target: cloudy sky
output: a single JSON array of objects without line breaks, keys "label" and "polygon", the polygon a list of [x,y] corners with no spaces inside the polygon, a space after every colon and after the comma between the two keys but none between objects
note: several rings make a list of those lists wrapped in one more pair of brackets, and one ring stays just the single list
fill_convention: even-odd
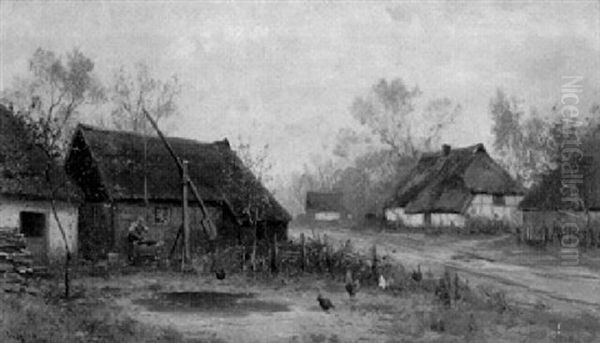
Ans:
[{"label": "cloudy sky", "polygon": [[498,86],[543,111],[558,100],[562,75],[581,75],[585,77],[583,107],[600,98],[600,1],[466,2],[451,1],[405,2],[301,2],[223,2],[163,1],[19,2],[1,1],[0,6],[0,90],[9,87],[14,77],[27,71],[27,60],[38,46],[63,54],[76,46],[95,61],[97,74],[106,81],[117,67],[144,60],[162,78],[177,72],[184,86],[181,102],[181,114],[171,134],[207,141],[228,137],[234,141],[240,135],[254,144],[270,143],[277,170],[284,172],[299,168],[314,155],[327,155],[333,146],[333,139],[339,128],[352,124],[347,110],[355,96],[363,94],[379,79],[400,77],[410,85],[419,85],[426,98],[449,97],[463,106],[464,110],[456,125],[445,136],[445,141],[455,145],[489,142],[490,126],[488,104]]}]

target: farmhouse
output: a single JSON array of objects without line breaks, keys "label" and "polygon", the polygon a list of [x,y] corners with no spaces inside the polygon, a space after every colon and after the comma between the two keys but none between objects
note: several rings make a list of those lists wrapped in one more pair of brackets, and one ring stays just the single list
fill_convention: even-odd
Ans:
[{"label": "farmhouse", "polygon": [[545,235],[549,238],[560,232],[559,230],[576,227],[580,230],[600,223],[600,152],[598,148],[600,141],[598,138],[586,140],[580,149],[573,149],[574,155],[567,151],[563,157],[570,154],[574,157],[572,162],[564,164],[542,176],[541,181],[532,188],[519,205],[523,213],[523,233],[532,238],[542,238],[541,235]]},{"label": "farmhouse", "polygon": [[441,151],[423,155],[404,181],[400,185],[395,194],[386,207],[385,216],[388,221],[399,222],[407,226],[450,226],[463,227],[469,218],[484,218],[492,220],[500,220],[512,226],[520,225],[521,219],[518,205],[524,193],[524,189],[499,165],[489,156],[482,143],[463,148],[453,149],[448,145],[444,145]]},{"label": "farmhouse", "polygon": [[[52,208],[52,200],[54,200],[56,214],[65,232],[68,246],[72,253],[77,252],[78,204],[78,193],[76,188],[68,179],[62,168],[53,164],[42,150],[34,145],[27,139],[29,135],[22,121],[6,108],[0,104],[0,231],[17,231],[25,236],[27,247],[31,252],[36,263],[47,263],[64,257],[65,243]],[[54,187],[50,186],[45,175],[48,168]]]},{"label": "farmhouse", "polygon": [[[130,132],[104,130],[79,124],[74,135],[65,168],[84,192],[85,202],[80,211],[81,254],[89,258],[103,256],[110,252],[124,253],[127,248],[127,232],[131,223],[142,216],[149,231],[149,238],[164,242],[169,248],[174,241],[182,221],[182,183],[179,171],[163,142],[158,137],[142,135]],[[246,212],[248,199],[253,199],[261,205],[258,214],[258,238],[276,235],[280,239],[287,238],[287,225],[291,217],[246,167],[231,148],[227,140],[210,143],[204,143],[182,138],[166,138],[180,159],[189,161],[189,177],[196,185],[200,194],[217,229],[217,243],[225,244],[229,242],[244,243],[254,231],[242,228],[249,227]],[[190,211],[191,245],[193,249],[200,249],[207,240],[201,229],[202,213],[196,200],[189,196]]]},{"label": "farmhouse", "polygon": [[334,221],[347,218],[347,212],[343,205],[343,194],[338,192],[319,192],[309,191],[306,195],[305,211],[307,215],[311,220],[324,221]]}]

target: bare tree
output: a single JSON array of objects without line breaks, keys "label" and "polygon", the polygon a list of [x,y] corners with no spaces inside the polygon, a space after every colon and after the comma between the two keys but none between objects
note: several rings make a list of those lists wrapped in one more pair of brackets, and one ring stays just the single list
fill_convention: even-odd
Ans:
[{"label": "bare tree", "polygon": [[272,179],[271,175],[272,165],[269,160],[270,151],[268,143],[256,149],[248,142],[244,140],[240,137],[240,142],[235,149],[238,156],[243,164],[243,166],[235,166],[239,173],[247,173],[251,172],[253,174],[245,177],[231,177],[229,182],[236,182],[238,195],[244,205],[243,212],[249,223],[252,229],[252,269],[256,271],[256,258],[258,239],[258,225],[264,217],[271,200],[266,192],[260,190],[264,185],[268,185]]},{"label": "bare tree", "polygon": [[11,103],[18,113],[26,113],[30,122],[41,128],[46,133],[43,137],[45,146],[57,147],[59,155],[64,156],[70,134],[79,113],[79,109],[86,105],[94,105],[104,100],[104,94],[100,83],[93,73],[94,62],[76,49],[67,54],[66,58],[59,57],[54,52],[38,48],[34,53],[29,62],[30,76],[17,78],[11,87],[4,92],[3,98]]},{"label": "bare tree", "polygon": [[[441,132],[451,124],[461,111],[461,105],[455,105],[449,98],[434,99],[421,106],[419,100],[422,94],[418,87],[410,89],[401,79],[397,78],[389,82],[383,79],[373,86],[368,94],[363,97],[357,97],[354,101],[351,108],[351,114],[362,126],[366,128],[383,144],[399,155],[415,159],[422,151],[434,149],[434,144],[439,143]],[[346,131],[346,139],[355,143],[365,143],[365,136],[359,134],[349,135]]]},{"label": "bare tree", "polygon": [[[102,88],[93,73],[94,63],[82,53],[76,49],[69,53],[64,60],[59,57],[54,53],[40,48],[36,50],[30,61],[30,77],[17,79],[14,86],[4,93],[3,97],[15,105],[19,119],[24,127],[27,137],[22,137],[28,142],[34,146],[45,155],[45,162],[44,174],[46,186],[46,196],[50,201],[52,212],[62,237],[65,251],[65,266],[64,270],[65,296],[69,297],[70,287],[69,271],[72,252],[69,246],[65,230],[57,213],[57,195],[60,189],[67,186],[64,179],[58,177],[57,170],[63,163],[70,132],[79,109],[86,104],[92,104],[103,99]],[[67,195],[70,190],[64,190]]]},{"label": "bare tree", "polygon": [[409,116],[415,111],[415,99],[422,94],[417,86],[410,90],[401,79],[395,79],[390,82],[382,78],[378,83],[374,85],[369,93],[364,97],[357,97],[352,104],[351,111],[352,116],[359,121],[361,125],[365,126],[370,129],[373,134],[377,136],[382,143],[389,146],[400,154],[407,154],[411,156],[416,156],[417,152],[408,123]]},{"label": "bare tree", "polygon": [[523,102],[514,97],[509,97],[501,89],[497,89],[495,97],[490,101],[490,113],[493,121],[492,132],[494,139],[494,148],[500,162],[509,172],[513,177],[526,186],[531,186],[534,182],[538,181],[540,176],[548,170],[553,168],[562,134],[562,123],[558,121],[553,122],[549,119],[542,119],[535,109],[531,110],[527,118]]},{"label": "bare tree", "polygon": [[148,66],[143,63],[137,63],[132,72],[123,67],[115,72],[114,81],[108,92],[113,108],[110,114],[111,125],[120,130],[132,131],[147,134],[153,132],[147,128],[145,116],[141,110],[145,108],[157,122],[178,114],[177,101],[181,91],[177,75],[173,75],[166,80],[161,80],[152,75]]}]

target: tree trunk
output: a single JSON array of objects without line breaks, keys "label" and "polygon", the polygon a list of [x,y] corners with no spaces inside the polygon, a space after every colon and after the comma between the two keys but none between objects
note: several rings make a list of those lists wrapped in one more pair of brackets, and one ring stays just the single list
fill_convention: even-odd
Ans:
[{"label": "tree trunk", "polygon": [[54,198],[54,194],[53,194],[50,202],[53,215],[56,221],[64,243],[65,247],[65,253],[64,276],[65,298],[70,298],[70,276],[69,271],[71,258],[72,258],[70,249],[69,249],[67,237],[61,222],[58,215],[56,208],[56,204]]},{"label": "tree trunk", "polygon": [[253,224],[252,222],[253,228],[253,238],[252,257],[252,262],[251,260],[252,268],[253,272],[256,272],[256,262],[257,242],[257,231],[256,222],[254,222]]}]

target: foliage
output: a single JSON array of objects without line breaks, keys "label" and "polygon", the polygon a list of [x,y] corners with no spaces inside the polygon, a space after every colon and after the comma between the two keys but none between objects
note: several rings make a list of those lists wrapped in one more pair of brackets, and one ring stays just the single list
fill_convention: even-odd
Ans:
[{"label": "foliage", "polygon": [[28,120],[32,127],[36,129],[36,135],[42,145],[48,147],[56,147],[56,153],[64,156],[70,133],[81,106],[99,103],[105,96],[98,80],[93,73],[95,63],[76,48],[64,58],[57,56],[54,52],[38,48],[33,55],[29,62],[30,77],[16,79],[11,88],[4,92],[3,97],[12,104],[17,112],[23,114]]},{"label": "foliage", "polygon": [[524,103],[513,96],[509,97],[501,89],[497,89],[495,97],[490,102],[490,113],[493,121],[492,132],[494,139],[494,148],[499,157],[500,162],[518,181],[527,186],[538,180],[540,175],[553,167],[558,141],[556,126],[541,118],[533,108],[529,116],[525,117]]},{"label": "foliage", "polygon": [[173,75],[166,80],[159,79],[152,75],[148,66],[140,62],[135,65],[133,73],[123,66],[115,72],[113,84],[109,89],[109,95],[111,102],[112,110],[110,114],[111,125],[117,129],[150,134],[154,132],[149,127],[142,109],[146,109],[157,123],[162,120],[178,115],[177,101],[181,91],[177,75]]},{"label": "foliage", "polygon": [[[373,86],[367,95],[355,99],[350,110],[352,117],[358,121],[362,127],[367,128],[374,137],[382,144],[401,156],[416,158],[420,152],[433,149],[435,144],[439,144],[440,132],[452,123],[461,110],[460,105],[454,105],[449,98],[434,99],[428,102],[423,106],[419,100],[422,93],[417,87],[410,89],[401,79],[397,78],[389,82],[383,79]],[[337,154],[348,155],[344,151],[344,146],[349,146],[349,143],[370,142],[370,137],[354,133],[348,129],[344,129],[340,134],[341,141],[336,148]]]},{"label": "foliage", "polygon": [[245,141],[240,136],[240,142],[235,149],[237,155],[244,165],[237,168],[248,168],[253,174],[255,178],[245,178],[242,180],[230,180],[233,182],[242,182],[240,189],[242,193],[241,196],[245,205],[244,212],[250,220],[253,226],[260,219],[269,203],[269,199],[265,193],[260,193],[255,192],[251,184],[257,182],[264,186],[269,184],[271,177],[270,173],[272,169],[272,165],[269,160],[270,149],[268,143],[257,149],[253,149],[253,147],[249,142]]},{"label": "foliage", "polygon": [[492,134],[494,138],[494,148],[501,164],[520,182],[528,187],[540,180],[541,175],[556,167],[561,161],[560,150],[568,140],[578,141],[583,137],[589,136],[598,130],[598,121],[597,114],[600,110],[600,106],[595,105],[591,107],[587,116],[582,116],[581,122],[575,122],[569,118],[562,118],[556,105],[545,117],[532,107],[527,115],[523,101],[514,96],[507,96],[501,89],[497,89],[496,94],[490,101],[490,112],[493,123],[492,128]]},{"label": "foliage", "polygon": [[495,235],[512,232],[511,227],[505,222],[501,220],[494,220],[483,217],[473,217],[466,220],[464,229],[461,229],[462,233],[470,235],[475,234],[480,234]]}]

